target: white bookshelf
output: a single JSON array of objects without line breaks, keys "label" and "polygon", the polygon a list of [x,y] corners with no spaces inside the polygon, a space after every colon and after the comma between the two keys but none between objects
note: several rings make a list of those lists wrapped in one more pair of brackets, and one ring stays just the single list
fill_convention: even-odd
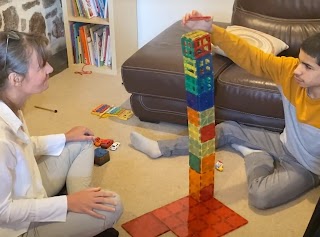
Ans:
[{"label": "white bookshelf", "polygon": [[137,5],[136,0],[108,0],[109,19],[103,19],[98,17],[94,17],[90,19],[83,17],[74,17],[72,11],[72,0],[62,0],[62,6],[64,21],[65,36],[68,61],[68,67],[80,72],[84,64],[75,64],[74,61],[70,30],[70,25],[74,22],[79,22],[103,25],[109,25],[111,41],[112,64],[111,67],[105,66],[98,67],[93,65],[86,65],[84,70],[90,70],[93,72],[115,75],[119,73],[122,63],[138,49],[137,24]]}]

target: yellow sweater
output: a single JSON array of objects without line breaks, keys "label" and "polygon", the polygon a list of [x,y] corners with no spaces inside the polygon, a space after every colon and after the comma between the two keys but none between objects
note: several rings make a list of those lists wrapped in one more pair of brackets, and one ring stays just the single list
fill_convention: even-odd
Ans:
[{"label": "yellow sweater", "polygon": [[282,100],[285,114],[285,128],[283,132],[280,136],[281,140],[290,153],[295,157],[300,164],[315,174],[320,175],[320,99],[311,99],[307,94],[307,89],[299,86],[293,78],[293,73],[299,62],[298,58],[288,57],[278,57],[271,54],[267,54],[255,47],[250,45],[244,40],[226,31],[225,29],[215,26],[212,33],[212,43],[220,47],[232,61],[252,74],[260,77],[272,79],[276,84],[282,96]]}]

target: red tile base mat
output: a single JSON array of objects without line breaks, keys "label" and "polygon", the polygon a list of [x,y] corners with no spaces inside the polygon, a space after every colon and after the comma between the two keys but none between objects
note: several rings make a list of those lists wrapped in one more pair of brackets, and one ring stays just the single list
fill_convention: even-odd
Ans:
[{"label": "red tile base mat", "polygon": [[132,237],[154,237],[159,236],[171,230],[177,237],[215,237],[222,236],[248,223],[248,221],[232,210],[216,199],[212,198],[206,201],[198,202],[191,197],[187,196],[141,216],[121,225]]}]

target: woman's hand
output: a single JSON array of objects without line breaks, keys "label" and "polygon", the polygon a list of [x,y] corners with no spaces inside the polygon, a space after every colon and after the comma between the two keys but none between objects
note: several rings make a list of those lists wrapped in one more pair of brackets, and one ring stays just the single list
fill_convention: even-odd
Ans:
[{"label": "woman's hand", "polygon": [[192,30],[202,30],[208,32],[212,32],[212,21],[213,23],[212,17],[211,17],[207,19],[193,20],[192,18],[200,17],[204,16],[202,14],[195,10],[194,10],[190,13],[185,14],[185,15],[182,20],[182,25],[185,26],[186,26]]},{"label": "woman's hand", "polygon": [[79,126],[72,128],[72,129],[65,133],[66,138],[66,142],[77,141],[94,141],[95,138],[93,132],[89,129],[85,127],[81,126]]},{"label": "woman's hand", "polygon": [[88,214],[96,218],[105,219],[105,216],[95,211],[98,210],[114,212],[117,204],[114,198],[116,193],[109,191],[104,191],[99,187],[95,188],[91,188],[68,195],[67,196],[68,211],[72,211],[72,212]]}]

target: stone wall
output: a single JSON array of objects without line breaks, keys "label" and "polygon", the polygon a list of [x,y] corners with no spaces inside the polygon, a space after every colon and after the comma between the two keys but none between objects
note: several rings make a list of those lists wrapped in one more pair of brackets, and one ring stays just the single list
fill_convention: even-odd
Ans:
[{"label": "stone wall", "polygon": [[32,32],[43,33],[47,36],[50,41],[50,47],[53,54],[65,48],[65,42],[64,31],[63,18],[61,4],[61,0],[0,0],[0,30],[14,30],[26,32]]}]

